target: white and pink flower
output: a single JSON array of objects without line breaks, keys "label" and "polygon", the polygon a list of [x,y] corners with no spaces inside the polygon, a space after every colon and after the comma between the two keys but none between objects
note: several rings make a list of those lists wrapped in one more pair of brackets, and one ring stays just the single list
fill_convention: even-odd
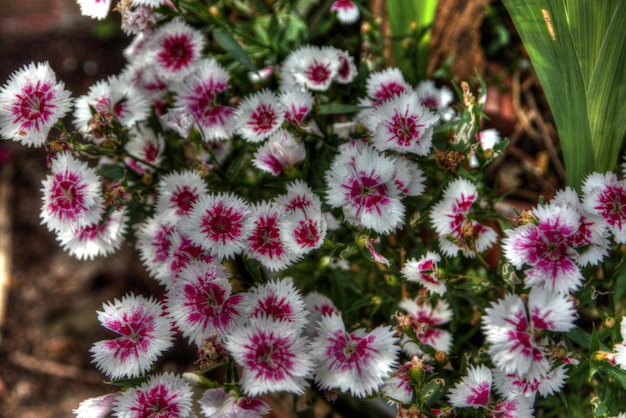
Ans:
[{"label": "white and pink flower", "polygon": [[254,154],[253,165],[262,170],[276,176],[280,174],[286,169],[292,167],[299,162],[306,158],[306,150],[303,144],[298,142],[289,132],[283,129],[277,129],[268,139]]},{"label": "white and pink flower", "polygon": [[310,347],[317,364],[315,371],[315,381],[321,389],[338,389],[345,392],[349,392],[354,396],[363,398],[370,395],[379,389],[385,379],[390,375],[396,363],[399,348],[397,344],[398,340],[390,326],[379,326],[368,333],[364,328],[351,332],[346,331],[342,318],[338,314],[323,315],[318,325],[318,332]]},{"label": "white and pink flower", "polygon": [[503,299],[496,302],[486,309],[483,319],[483,329],[490,347],[488,351],[495,366],[507,374],[513,374],[518,377],[533,380],[546,376],[549,370],[550,361],[546,356],[544,348],[548,343],[541,334],[541,331],[566,332],[574,328],[575,313],[573,302],[564,294],[550,292],[540,287],[533,287],[528,296],[528,309],[520,296],[511,293]]},{"label": "white and pink flower", "polygon": [[204,339],[209,338],[212,334],[224,335],[242,315],[244,294],[232,294],[232,288],[228,280],[231,275],[220,264],[192,261],[183,269],[167,289],[167,309],[176,326],[181,330],[184,336],[197,346],[200,347]]},{"label": "white and pink flower", "polygon": [[115,404],[115,416],[121,418],[152,417],[163,417],[194,418],[192,401],[193,389],[181,376],[170,373],[151,376],[146,382],[137,387],[130,388],[120,393]]},{"label": "white and pink flower", "polygon": [[242,369],[242,373],[239,383],[244,393],[248,396],[255,396],[271,392],[284,391],[302,395],[308,383],[306,379],[310,378],[313,365],[309,352],[308,341],[302,337],[300,327],[289,326],[286,322],[271,318],[260,316],[240,324],[229,332],[226,342],[226,347],[232,357]]},{"label": "white and pink flower", "polygon": [[347,221],[354,225],[370,228],[381,234],[388,234],[398,228],[404,220],[405,209],[400,199],[400,192],[393,181],[395,173],[395,166],[393,160],[370,148],[350,149],[346,152],[337,156],[326,174],[326,179],[328,186],[326,202],[333,207],[342,208]]},{"label": "white and pink flower", "polygon": [[0,135],[8,139],[20,142],[24,145],[38,147],[44,144],[53,125],[70,111],[72,103],[69,91],[65,90],[63,82],[57,82],[55,74],[47,62],[36,64],[32,63],[13,73],[5,85],[0,90]]},{"label": "white and pink flower", "polygon": [[257,143],[261,142],[277,131],[281,126],[285,117],[285,111],[277,96],[271,90],[265,89],[245,98],[239,105],[235,117],[237,131],[247,142]]},{"label": "white and pink flower", "polygon": [[252,206],[252,221],[253,225],[251,233],[247,239],[247,244],[244,251],[248,257],[258,260],[264,266],[270,270],[275,271],[284,269],[293,263],[298,257],[289,251],[281,236],[281,227],[284,214],[280,205],[272,204],[267,202],[263,202]]},{"label": "white and pink flower", "polygon": [[221,388],[206,390],[198,401],[201,410],[206,417],[233,418],[261,418],[270,413],[271,409],[269,405],[260,399],[238,396]]},{"label": "white and pink flower", "polygon": [[584,208],[591,213],[601,216],[606,222],[616,242],[621,243],[626,243],[626,180],[619,180],[614,173],[591,173],[585,180],[583,184],[582,189],[584,195],[583,204]]},{"label": "white and pink flower", "polygon": [[490,369],[483,365],[476,367],[470,365],[467,370],[467,375],[449,391],[448,397],[452,406],[459,408],[469,407],[474,408],[484,408],[489,405],[491,397],[491,389],[493,377]]},{"label": "white and pink flower", "polygon": [[410,281],[418,283],[427,289],[432,293],[435,293],[441,296],[446,293],[446,286],[439,276],[439,273],[437,263],[441,261],[440,255],[432,251],[427,251],[419,260],[412,258],[407,261],[401,271],[403,277]]},{"label": "white and pink flower", "polygon": [[124,209],[120,209],[104,214],[102,219],[92,224],[71,230],[62,230],[57,232],[57,239],[61,244],[64,250],[79,259],[92,259],[97,256],[107,256],[119,249],[124,241],[128,217]]},{"label": "white and pink flower", "polygon": [[339,21],[345,24],[350,24],[356,22],[360,16],[360,12],[358,6],[351,0],[335,0],[331,5],[331,11],[335,12]]},{"label": "white and pink flower", "polygon": [[150,58],[155,64],[158,69],[158,74],[167,80],[182,81],[184,77],[192,73],[196,68],[201,59],[205,42],[205,38],[203,34],[186,23],[181,19],[177,18],[161,26],[155,31],[148,47]]},{"label": "white and pink flower", "polygon": [[443,199],[432,207],[430,216],[436,232],[439,236],[439,247],[444,255],[453,257],[460,251],[467,257],[475,257],[476,252],[482,252],[490,248],[497,241],[497,235],[493,228],[482,224],[470,217],[474,203],[478,201],[478,193],[475,185],[463,178],[459,178],[450,182],[445,189]]},{"label": "white and pink flower", "polygon": [[158,184],[156,204],[155,208],[157,216],[164,216],[171,217],[173,223],[183,218],[190,213],[194,205],[199,199],[207,194],[208,188],[204,181],[197,172],[186,170],[179,172],[173,172],[162,177]]},{"label": "white and pink flower", "polygon": [[375,148],[381,151],[392,150],[401,153],[409,153],[421,156],[429,155],[431,146],[434,128],[440,117],[421,104],[416,93],[402,93],[385,101],[379,106],[372,110],[369,117],[365,122],[372,135],[372,143]]},{"label": "white and pink flower", "polygon": [[436,350],[444,353],[449,354],[452,346],[452,334],[448,331],[438,327],[449,322],[452,318],[452,311],[447,301],[442,299],[438,300],[435,306],[426,301],[406,298],[399,303],[399,307],[406,311],[407,314],[399,317],[399,325],[402,327],[410,327],[410,332],[405,334],[402,339],[401,344],[403,351],[410,355],[423,355],[424,352],[420,345],[425,345],[430,346]]},{"label": "white and pink flower", "polygon": [[96,342],[90,350],[93,355],[93,361],[99,370],[113,380],[122,378],[137,377],[148,371],[160,354],[171,347],[173,340],[173,332],[169,319],[163,315],[163,308],[161,304],[152,298],[148,299],[142,296],[136,296],[132,293],[126,295],[120,300],[115,299],[111,302],[103,304],[103,311],[98,311],[98,319],[103,326],[120,336],[111,340],[104,340]]},{"label": "white and pink flower", "polygon": [[310,45],[304,45],[290,54],[283,63],[282,68],[283,79],[282,80],[282,90],[289,90],[294,87],[307,89],[317,91],[324,91],[328,89],[336,76],[341,63],[337,55],[335,48],[329,47],[321,47]]},{"label": "white and pink flower", "polygon": [[187,234],[190,239],[197,245],[203,248],[212,255],[220,259],[230,258],[237,254],[242,252],[245,247],[253,226],[248,204],[241,198],[231,193],[219,193],[204,196],[196,202],[186,218],[181,224],[181,231]]},{"label": "white and pink flower", "polygon": [[101,180],[93,168],[89,167],[86,163],[76,159],[70,152],[64,152],[56,155],[52,162],[51,172],[42,183],[43,201],[41,212],[42,223],[46,224],[49,230],[54,231],[74,230],[78,228],[90,226],[100,221],[104,209],[103,204]]}]

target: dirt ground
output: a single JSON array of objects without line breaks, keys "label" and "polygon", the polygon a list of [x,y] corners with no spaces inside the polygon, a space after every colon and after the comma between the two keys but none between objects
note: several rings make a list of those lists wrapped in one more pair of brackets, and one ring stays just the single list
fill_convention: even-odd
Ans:
[{"label": "dirt ground", "polygon": [[[89,350],[94,342],[110,336],[99,325],[96,314],[103,302],[123,295],[131,289],[144,289],[149,280],[132,247],[128,245],[112,257],[85,262],[76,260],[64,253],[39,219],[41,182],[46,175],[45,151],[26,148],[3,140],[0,144],[0,234],[6,250],[5,258],[10,284],[0,339],[0,417],[39,418],[72,417],[71,412],[83,399],[110,392],[111,388],[103,383],[103,376],[92,366]],[[512,196],[529,203],[541,195],[548,195],[559,186],[558,169],[554,168],[555,160],[550,150],[554,134],[541,99],[535,99],[538,92],[536,82],[529,73],[505,74],[491,95],[494,123],[501,123],[504,135],[510,135],[512,145],[506,156],[499,161],[492,176],[500,181],[512,176],[520,192]],[[81,31],[75,33],[49,34],[44,37],[0,39],[0,83],[4,84],[10,73],[31,61],[49,61],[58,78],[64,81],[75,97],[85,93],[91,84],[108,75],[117,73],[124,65],[121,50],[129,41],[121,36],[105,40],[94,38],[89,32]],[[164,361],[166,370],[181,371],[179,359],[191,355],[182,348]],[[517,107],[511,108],[511,92],[516,93]],[[487,63],[489,69],[498,70],[498,63]],[[509,114],[500,114],[507,105]]]}]

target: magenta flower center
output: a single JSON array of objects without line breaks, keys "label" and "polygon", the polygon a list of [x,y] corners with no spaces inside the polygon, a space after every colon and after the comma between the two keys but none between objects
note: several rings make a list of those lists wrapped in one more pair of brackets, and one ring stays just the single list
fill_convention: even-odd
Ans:
[{"label": "magenta flower center", "polygon": [[57,106],[51,103],[54,99],[54,91],[52,85],[38,81],[36,84],[29,84],[23,87],[22,93],[16,94],[17,102],[11,112],[15,115],[15,123],[20,123],[20,129],[25,130],[31,128],[33,124],[35,129],[39,129],[41,123],[46,123],[53,113],[53,109]]},{"label": "magenta flower center", "polygon": [[309,80],[315,85],[323,85],[329,80],[331,73],[330,69],[328,64],[321,63],[315,59],[312,64],[306,69],[305,74],[308,80]]},{"label": "magenta flower center", "polygon": [[167,37],[163,40],[163,49],[158,53],[158,57],[162,63],[170,70],[179,70],[189,64],[193,57],[193,46],[188,36],[184,34],[178,34]]},{"label": "magenta flower center", "polygon": [[348,190],[347,197],[350,202],[357,208],[357,217],[363,209],[368,213],[377,210],[378,214],[381,214],[380,206],[388,203],[389,199],[387,196],[387,188],[385,184],[381,182],[381,178],[372,173],[368,175],[363,172],[359,172],[359,178],[354,177],[349,180],[347,185],[341,185]]},{"label": "magenta flower center", "polygon": [[176,401],[176,393],[169,390],[165,385],[160,384],[145,391],[139,390],[137,393],[137,404],[129,409],[134,412],[134,417],[141,418],[171,418],[179,416],[180,409]]},{"label": "magenta flower center", "polygon": [[250,122],[248,123],[256,133],[262,133],[271,131],[276,124],[278,118],[275,111],[270,105],[266,104],[262,104],[252,112]]},{"label": "magenta flower center", "polygon": [[172,195],[170,207],[177,208],[182,214],[186,214],[191,210],[193,205],[197,200],[198,196],[194,188],[193,192],[186,184],[182,188],[178,188]]},{"label": "magenta flower center", "polygon": [[242,214],[231,207],[227,207],[221,201],[211,210],[206,210],[206,216],[202,218],[201,225],[201,230],[213,241],[225,244],[229,241],[235,240],[241,236],[242,230],[242,223],[243,218]]},{"label": "magenta flower center", "polygon": [[624,188],[613,185],[609,185],[604,192],[598,196],[600,204],[594,208],[599,211],[601,216],[605,219],[609,225],[615,228],[622,229],[623,224],[626,220],[626,191]]}]

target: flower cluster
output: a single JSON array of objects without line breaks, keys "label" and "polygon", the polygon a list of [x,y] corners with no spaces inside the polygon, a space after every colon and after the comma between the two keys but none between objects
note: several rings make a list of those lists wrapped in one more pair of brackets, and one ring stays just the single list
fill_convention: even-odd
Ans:
[{"label": "flower cluster", "polygon": [[[579,190],[568,186],[534,208],[509,217],[500,213],[484,170],[507,146],[495,131],[483,128],[484,84],[477,99],[464,82],[457,98],[441,81],[413,79],[396,67],[384,68],[374,55],[370,30],[377,24],[361,2],[336,0],[315,13],[296,1],[260,6],[261,2],[222,2],[207,8],[192,1],[120,0],[123,30],[134,38],[124,53],[129,63],[121,73],[98,82],[73,101],[47,63],[32,64],[15,72],[0,91],[0,136],[30,146],[47,146],[50,173],[42,184],[41,220],[67,251],[81,260],[110,255],[127,242],[134,245],[159,294],[142,296],[135,292],[103,304],[97,319],[113,336],[92,345],[94,367],[125,390],[83,401],[74,412],[78,417],[112,416],[261,417],[271,410],[264,396],[278,392],[299,396],[322,395],[333,401],[340,393],[359,398],[382,397],[397,408],[399,416],[458,416],[467,408],[482,410],[487,417],[529,417],[557,399],[572,380],[574,393],[587,375],[607,376],[606,397],[626,382],[626,319],[622,319],[619,336],[613,326],[623,311],[618,298],[626,294],[620,246],[626,243],[626,181],[614,173],[591,173]],[[159,373],[161,357],[179,340],[197,350],[193,373]],[[78,0],[82,13],[100,19],[106,17],[115,2]],[[353,42],[336,40],[330,27],[340,22],[347,31],[358,21],[365,23]],[[315,22],[324,11],[329,22],[304,36],[307,15]],[[605,402],[602,410],[617,414],[622,405]],[[70,131],[62,120],[72,118]]]}]

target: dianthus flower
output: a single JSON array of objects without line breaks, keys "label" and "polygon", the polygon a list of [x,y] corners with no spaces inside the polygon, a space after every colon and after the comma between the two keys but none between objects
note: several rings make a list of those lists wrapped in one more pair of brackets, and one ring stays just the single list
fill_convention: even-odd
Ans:
[{"label": "dianthus flower", "polygon": [[82,15],[90,17],[96,19],[101,20],[107,17],[110,7],[112,0],[77,0],[77,2],[80,7]]},{"label": "dianthus flower", "polygon": [[399,303],[399,307],[406,311],[407,314],[398,318],[399,325],[403,328],[409,326],[410,332],[405,334],[402,339],[401,344],[402,349],[409,355],[422,355],[425,353],[419,345],[428,345],[439,351],[449,354],[452,346],[452,335],[449,331],[442,329],[436,327],[448,323],[452,317],[452,311],[447,301],[440,299],[434,307],[430,303],[406,298]]},{"label": "dianthus flower", "polygon": [[136,234],[137,238],[136,245],[142,263],[147,269],[151,277],[156,277],[161,270],[165,269],[165,264],[170,258],[172,251],[172,236],[175,232],[175,225],[163,215],[161,215],[146,220],[138,226]]},{"label": "dianthus flower", "polygon": [[175,222],[181,219],[190,213],[195,203],[208,192],[208,187],[198,173],[187,170],[170,173],[162,177],[158,184],[157,193],[156,204],[155,208],[157,216],[168,216]]},{"label": "dianthus flower", "polygon": [[278,99],[284,109],[285,120],[292,125],[302,125],[306,117],[312,109],[314,102],[314,96],[307,90],[303,90],[291,89],[280,92]]},{"label": "dianthus flower", "polygon": [[328,89],[335,78],[340,64],[335,48],[329,47],[321,47],[310,45],[304,45],[290,54],[285,60],[282,65],[282,73],[284,77],[282,81],[282,90],[288,90],[294,87],[304,88],[316,91],[324,91]]},{"label": "dianthus flower", "polygon": [[252,219],[253,225],[251,233],[247,239],[247,244],[245,248],[245,254],[251,258],[258,260],[264,266],[272,271],[282,270],[292,264],[298,257],[287,249],[287,247],[281,236],[281,232],[282,218],[284,214],[280,205],[263,202],[252,206]]},{"label": "dianthus flower", "polygon": [[369,118],[365,122],[372,135],[372,146],[381,151],[392,150],[401,153],[409,153],[421,156],[429,155],[434,127],[439,120],[439,116],[420,104],[417,94],[413,92],[400,94],[387,100],[371,111]]},{"label": "dianthus flower", "polygon": [[466,257],[474,257],[477,252],[483,252],[492,246],[497,238],[497,234],[491,227],[483,225],[470,218],[472,206],[478,199],[478,193],[475,185],[463,178],[459,178],[450,182],[445,189],[443,199],[432,208],[430,216],[435,229],[439,236],[439,247],[444,255],[453,257],[461,250]]},{"label": "dianthus flower", "polygon": [[180,273],[192,262],[213,263],[218,261],[207,249],[193,240],[185,233],[175,229],[171,235],[166,238],[170,240],[168,257],[156,273],[154,277],[159,283],[168,287],[178,278]]},{"label": "dianthus flower", "polygon": [[306,158],[306,150],[303,144],[298,142],[289,132],[283,129],[277,129],[268,139],[254,154],[253,165],[258,168],[275,176],[281,174],[285,169],[293,166]]},{"label": "dianthus flower", "polygon": [[182,232],[186,233],[195,244],[200,246],[214,256],[222,259],[231,257],[241,252],[244,248],[253,226],[248,205],[243,199],[231,193],[218,193],[204,196],[196,202],[187,217],[181,224]]},{"label": "dianthus flower", "polygon": [[65,152],[56,155],[52,162],[51,172],[42,183],[43,201],[41,213],[42,222],[52,231],[70,230],[95,224],[99,221],[104,210],[102,205],[103,201],[101,194],[102,185],[99,177],[96,172],[85,163],[73,157],[71,153]]},{"label": "dianthus flower", "polygon": [[272,91],[266,89],[245,98],[239,105],[235,116],[235,120],[237,131],[246,141],[254,143],[261,142],[277,131],[283,123],[285,116],[285,112],[278,98]]},{"label": "dianthus flower", "polygon": [[213,58],[208,58],[200,61],[195,71],[181,83],[177,84],[173,89],[175,93],[177,107],[185,110],[193,119],[197,127],[203,135],[204,140],[209,142],[230,139],[234,133],[235,109],[221,104],[218,100],[219,95],[230,88],[228,72]]},{"label": "dianthus flower", "polygon": [[118,394],[116,393],[110,393],[108,394],[83,400],[79,405],[78,408],[72,411],[76,418],[106,418],[110,416],[110,413],[117,398]]},{"label": "dianthus flower", "polygon": [[130,388],[119,394],[114,408],[116,417],[123,418],[136,418],[140,417],[163,418],[175,417],[180,418],[195,418],[192,406],[193,389],[182,377],[169,373],[152,376],[145,382],[138,387]]},{"label": "dianthus flower", "polygon": [[483,319],[483,329],[490,347],[488,351],[495,366],[500,369],[506,374],[513,374],[521,378],[532,380],[546,376],[549,370],[549,360],[546,356],[544,348],[548,344],[543,331],[566,332],[574,327],[575,313],[573,302],[564,294],[550,292],[540,287],[533,287],[528,296],[528,309],[520,296],[511,293],[503,299],[496,302],[486,309]]},{"label": "dianthus flower", "polygon": [[58,232],[57,237],[64,250],[79,259],[92,259],[97,256],[106,256],[114,252],[120,248],[124,240],[128,218],[124,209],[120,209],[104,214],[103,219],[92,224],[84,226],[71,230],[62,230]]},{"label": "dianthus flower", "polygon": [[37,147],[43,145],[53,125],[70,111],[71,105],[70,92],[64,90],[64,82],[56,82],[56,76],[48,62],[36,64],[32,63],[13,73],[6,84],[0,90],[0,135],[8,139],[20,142],[24,145]]},{"label": "dianthus flower", "polygon": [[312,361],[308,353],[307,340],[301,336],[301,328],[293,326],[286,322],[261,316],[252,318],[248,321],[240,323],[229,332],[226,342],[226,347],[232,357],[242,367],[242,374],[239,382],[244,393],[248,396],[255,396],[271,392],[284,391],[302,395],[307,384],[306,378],[311,377]]},{"label": "dianthus flower", "polygon": [[173,339],[173,332],[169,319],[163,315],[163,309],[160,303],[151,298],[147,299],[141,296],[136,296],[131,293],[125,296],[120,300],[115,299],[111,302],[103,304],[103,311],[98,311],[98,319],[103,326],[119,335],[116,339],[97,341],[90,350],[97,368],[111,379],[137,377],[148,371],[160,354],[171,347]]},{"label": "dianthus flower", "polygon": [[318,333],[311,344],[310,348],[317,363],[315,370],[315,381],[321,389],[332,389],[337,388],[358,397],[366,397],[377,391],[382,384],[384,379],[388,377],[396,363],[399,348],[396,344],[398,340],[389,326],[385,327],[380,326],[367,333],[365,329],[359,329],[353,332],[347,332],[342,318],[336,314],[323,316],[318,324]]},{"label": "dianthus flower", "polygon": [[620,366],[620,368],[626,370],[626,316],[622,317],[620,325],[620,331],[622,342],[615,345],[615,358],[616,364]]},{"label": "dianthus flower", "polygon": [[154,62],[159,71],[159,74],[165,79],[169,80],[182,81],[184,77],[192,73],[195,69],[201,59],[201,55],[205,42],[205,38],[201,32],[195,29],[186,23],[181,19],[176,18],[155,30],[153,37],[149,40],[150,57]]},{"label": "dianthus flower", "polygon": [[401,273],[407,280],[419,283],[420,284],[432,293],[435,293],[441,296],[446,292],[446,288],[445,283],[440,280],[437,267],[437,263],[441,261],[440,255],[431,251],[429,251],[418,260],[414,258],[412,258],[407,261],[401,271]]},{"label": "dianthus flower", "polygon": [[381,234],[388,234],[398,228],[404,219],[405,209],[400,200],[400,192],[393,182],[395,171],[395,166],[393,160],[370,148],[364,148],[360,150],[354,150],[339,154],[332,163],[330,169],[326,174],[326,179],[328,186],[326,202],[333,207],[342,208],[347,221],[354,225],[370,228]]},{"label": "dianthus flower", "polygon": [[[82,133],[90,136],[96,140],[103,138],[107,133],[103,131],[112,118],[116,118],[123,126],[130,127],[139,121],[145,120],[149,114],[149,105],[145,97],[123,76],[112,76],[105,80],[99,81],[90,87],[87,93],[76,100],[74,114],[74,126]],[[97,113],[92,115],[92,107]]]},{"label": "dianthus flower", "polygon": [[360,13],[358,7],[352,0],[335,0],[331,5],[331,11],[335,12],[339,21],[345,24],[350,24],[355,22],[359,19]]},{"label": "dianthus flower", "polygon": [[491,388],[493,377],[490,369],[483,365],[476,367],[470,365],[467,370],[467,375],[449,391],[448,397],[452,406],[457,407],[470,407],[474,408],[485,407],[490,403]]},{"label": "dianthus flower", "polygon": [[261,418],[270,412],[271,408],[267,403],[259,399],[237,396],[227,392],[221,388],[206,390],[198,401],[202,412],[208,417],[231,418]]},{"label": "dianthus flower", "polygon": [[421,104],[428,108],[436,110],[437,114],[440,115],[442,120],[447,121],[451,119],[455,112],[449,107],[453,100],[454,96],[451,90],[444,86],[437,88],[433,80],[423,80],[416,86],[415,91]]},{"label": "dianthus flower", "polygon": [[302,328],[307,322],[307,313],[303,297],[295,286],[290,278],[278,280],[274,280],[264,284],[256,286],[247,292],[243,306],[244,315],[253,318],[265,317],[278,321],[289,323],[291,328]]},{"label": "dianthus flower", "polygon": [[585,180],[583,184],[582,189],[584,195],[583,204],[584,208],[591,213],[598,215],[605,219],[609,229],[617,243],[626,243],[626,180],[618,180],[614,173],[591,173]]},{"label": "dianthus flower", "polygon": [[199,347],[205,339],[216,333],[224,335],[241,315],[244,296],[240,294],[231,295],[232,288],[228,280],[231,275],[220,264],[197,262],[189,263],[167,289],[167,309],[175,324],[192,343]]},{"label": "dianthus flower", "polygon": [[129,156],[125,158],[126,165],[139,174],[143,174],[152,172],[159,167],[165,148],[165,141],[162,135],[155,133],[152,129],[145,125],[137,125],[130,130],[130,139],[124,147]]},{"label": "dianthus flower", "polygon": [[[607,243],[604,235],[603,224],[593,220],[590,215],[584,215],[574,202],[566,203],[562,194],[554,203],[537,207],[533,212],[535,220],[507,232],[508,237],[503,240],[503,251],[506,258],[517,268],[527,265],[525,283],[527,287],[543,287],[553,292],[568,292],[578,289],[581,285],[583,278],[579,265],[594,264],[603,257]],[[601,248],[599,252],[590,252],[593,247]],[[579,256],[585,254],[584,259]]]}]

